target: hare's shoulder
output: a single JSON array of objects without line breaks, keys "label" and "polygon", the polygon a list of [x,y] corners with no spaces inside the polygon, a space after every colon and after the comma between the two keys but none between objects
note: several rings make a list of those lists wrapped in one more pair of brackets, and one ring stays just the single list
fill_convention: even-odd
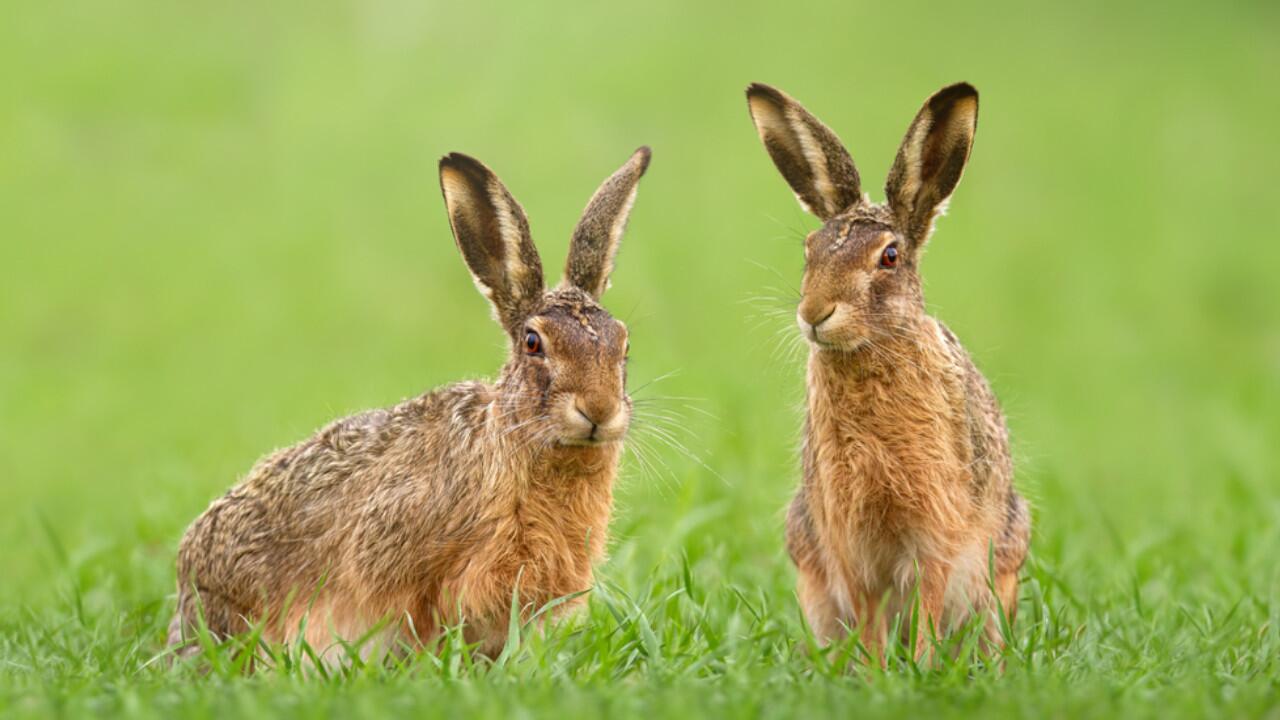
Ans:
[{"label": "hare's shoulder", "polygon": [[984,413],[990,412],[1000,416],[1000,409],[998,401],[988,382],[961,343],[958,337],[945,323],[935,318],[931,318],[936,326],[939,338],[952,363],[964,379],[965,389],[969,402],[982,408]]},{"label": "hare's shoulder", "polygon": [[964,378],[965,402],[975,458],[974,471],[985,480],[995,473],[1007,476],[1011,474],[1011,462],[1007,427],[1003,411],[997,398],[989,383],[960,342],[957,336],[940,320],[934,319],[940,337],[950,356]]}]

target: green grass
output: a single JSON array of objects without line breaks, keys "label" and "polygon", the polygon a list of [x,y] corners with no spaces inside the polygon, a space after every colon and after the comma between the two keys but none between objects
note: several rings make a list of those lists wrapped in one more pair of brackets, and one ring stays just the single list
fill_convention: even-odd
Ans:
[{"label": "green grass", "polygon": [[[344,714],[626,716],[1280,716],[1280,302],[1280,234],[1275,212],[1280,14],[1273,3],[1030,6],[1006,1],[934,9],[919,3],[628,3],[271,3],[9,2],[0,25],[0,666],[0,715],[240,716]],[[287,667],[247,677],[235,671],[235,648],[212,650],[210,672],[155,663],[172,603],[174,547],[187,523],[266,451],[298,440],[337,415],[391,403],[443,383],[497,371],[501,339],[453,247],[437,186],[435,160],[452,149],[473,153],[495,168],[526,208],[548,268],[562,263],[570,229],[593,188],[640,143],[655,148],[606,304],[631,324],[633,384],[676,372],[647,390],[683,414],[679,435],[699,459],[658,447],[654,472],[625,459],[610,548],[584,622],[522,641],[499,665],[471,661],[457,644],[400,666],[355,667],[327,678]],[[923,268],[931,307],[964,339],[1007,407],[1018,459],[1018,484],[1035,503],[1035,536],[1005,673],[968,661],[930,669],[900,663],[872,677],[840,667],[849,648],[814,650],[800,621],[781,539],[782,510],[796,481],[802,375],[791,327],[775,299],[800,273],[799,237],[815,223],[800,212],[754,137],[741,91],[750,80],[775,83],[800,99],[845,138],[875,199],[903,130],[928,92],[962,78],[982,91],[982,115],[972,161]]]}]

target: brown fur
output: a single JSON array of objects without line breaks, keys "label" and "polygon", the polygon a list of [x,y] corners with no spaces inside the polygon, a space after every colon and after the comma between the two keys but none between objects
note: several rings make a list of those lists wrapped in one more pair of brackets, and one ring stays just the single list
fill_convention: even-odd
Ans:
[{"label": "brown fur", "polygon": [[[546,292],[524,213],[491,171],[473,159],[456,153],[441,160],[441,181],[457,242],[478,286],[492,299],[496,315],[511,338],[510,356],[496,383],[465,382],[438,389],[385,410],[370,411],[332,423],[306,441],[270,455],[255,466],[247,478],[214,503],[187,529],[178,553],[178,608],[170,630],[170,644],[188,649],[200,615],[216,638],[239,632],[261,620],[269,640],[305,639],[318,650],[341,655],[337,640],[356,641],[383,622],[383,631],[364,648],[366,656],[430,642],[443,626],[464,622],[466,638],[491,655],[503,646],[514,594],[525,618],[550,601],[590,589],[593,565],[604,553],[615,475],[632,403],[625,393],[627,333],[597,302],[649,152],[643,148],[599,190],[575,234],[569,257],[575,258],[563,286]],[[541,351],[530,355],[524,343],[529,330],[540,335]],[[596,278],[589,289],[575,285],[574,277]],[[557,615],[584,601],[580,597],[557,608]],[[595,234],[593,226],[617,231]]]},{"label": "brown fur", "polygon": [[[787,546],[798,571],[797,594],[814,633],[828,640],[855,626],[872,652],[881,653],[890,619],[908,610],[907,601],[918,590],[920,603],[917,655],[926,650],[931,631],[944,632],[978,613],[985,614],[987,640],[999,642],[995,597],[1011,620],[1016,610],[1018,572],[1026,556],[1030,530],[1028,507],[1015,490],[1005,421],[991,389],[951,331],[926,313],[917,265],[935,217],[959,181],[976,130],[977,92],[961,83],[944,89],[928,100],[907,132],[886,186],[887,204],[873,204],[861,195],[848,153],[833,133],[782,92],[759,84],[748,88],[749,108],[767,149],[803,204],[826,222],[805,241],[805,270],[796,320],[811,343],[807,374],[807,407],[802,458],[804,478],[787,515]],[[880,266],[890,245],[899,253],[894,266]],[[824,138],[815,145],[804,138]]]}]

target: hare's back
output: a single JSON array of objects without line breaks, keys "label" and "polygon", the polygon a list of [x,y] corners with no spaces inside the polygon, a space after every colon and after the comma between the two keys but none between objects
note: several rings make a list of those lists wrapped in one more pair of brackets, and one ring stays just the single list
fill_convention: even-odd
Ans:
[{"label": "hare's back", "polygon": [[259,461],[243,481],[214,502],[188,529],[179,552],[179,570],[182,577],[198,577],[202,585],[214,587],[262,587],[267,579],[304,574],[314,558],[332,557],[333,548],[350,528],[353,506],[370,492],[369,484],[387,454],[411,432],[420,413],[421,398],[388,409],[372,410],[334,421],[301,443],[276,451]]}]

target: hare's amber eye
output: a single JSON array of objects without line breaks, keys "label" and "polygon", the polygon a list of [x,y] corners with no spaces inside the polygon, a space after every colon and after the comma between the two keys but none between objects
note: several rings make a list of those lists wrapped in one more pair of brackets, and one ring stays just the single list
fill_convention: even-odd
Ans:
[{"label": "hare's amber eye", "polygon": [[899,251],[895,242],[883,250],[880,260],[880,267],[886,269],[895,267],[899,258]]},{"label": "hare's amber eye", "polygon": [[524,346],[527,353],[531,355],[537,355],[542,353],[542,345],[540,336],[535,332],[531,330],[526,332],[524,342]]}]

